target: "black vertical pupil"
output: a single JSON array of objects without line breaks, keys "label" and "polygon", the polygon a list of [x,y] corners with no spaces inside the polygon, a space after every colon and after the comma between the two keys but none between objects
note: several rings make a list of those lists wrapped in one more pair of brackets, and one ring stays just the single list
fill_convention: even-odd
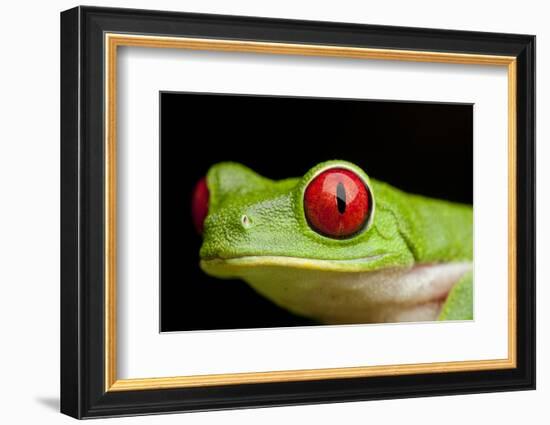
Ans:
[{"label": "black vertical pupil", "polygon": [[336,191],[337,205],[338,211],[341,215],[345,212],[346,208],[346,191],[344,186],[340,181],[337,185]]}]

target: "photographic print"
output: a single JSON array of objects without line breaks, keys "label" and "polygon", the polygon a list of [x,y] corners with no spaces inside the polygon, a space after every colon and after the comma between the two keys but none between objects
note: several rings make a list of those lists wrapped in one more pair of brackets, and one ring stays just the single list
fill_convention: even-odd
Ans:
[{"label": "photographic print", "polygon": [[530,35],[308,21],[80,6],[61,13],[61,412],[76,418],[134,415],[535,389],[535,37]]},{"label": "photographic print", "polygon": [[160,251],[161,332],[327,325],[473,320],[473,104],[202,93],[160,92]]}]

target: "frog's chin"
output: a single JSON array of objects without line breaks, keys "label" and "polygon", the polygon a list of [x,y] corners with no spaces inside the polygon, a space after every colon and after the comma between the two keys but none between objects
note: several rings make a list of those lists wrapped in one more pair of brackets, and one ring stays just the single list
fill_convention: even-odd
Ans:
[{"label": "frog's chin", "polygon": [[328,324],[339,324],[393,322],[436,320],[443,304],[453,286],[472,268],[471,262],[457,262],[430,264],[420,264],[405,266],[386,266],[365,270],[365,262],[375,265],[382,260],[377,257],[344,262],[336,261],[314,260],[280,257],[242,257],[240,258],[201,260],[201,266],[206,273],[218,277],[243,279],[258,292],[282,307],[296,314],[313,318]]}]

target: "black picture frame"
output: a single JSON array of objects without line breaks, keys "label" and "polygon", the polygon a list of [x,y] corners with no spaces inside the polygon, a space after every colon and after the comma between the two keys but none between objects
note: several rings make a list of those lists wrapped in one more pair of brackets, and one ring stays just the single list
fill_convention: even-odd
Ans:
[{"label": "black picture frame", "polygon": [[[266,406],[319,403],[535,389],[535,37],[530,35],[489,33],[275,19],[88,7],[77,7],[61,13],[61,412],[77,418],[84,418]],[[516,168],[517,240],[516,367],[509,369],[314,380],[113,392],[105,390],[105,275],[105,237],[104,90],[105,32],[304,44],[512,56],[517,60],[517,141]]]}]

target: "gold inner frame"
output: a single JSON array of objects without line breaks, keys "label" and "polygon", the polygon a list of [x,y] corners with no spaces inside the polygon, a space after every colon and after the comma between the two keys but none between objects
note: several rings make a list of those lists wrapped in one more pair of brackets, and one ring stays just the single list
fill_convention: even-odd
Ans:
[{"label": "gold inner frame", "polygon": [[[209,39],[168,37],[106,33],[105,41],[105,213],[105,391],[122,391],[239,384],[313,380],[326,379],[466,371],[474,371],[515,368],[516,364],[516,136],[516,57],[504,56],[349,47]],[[349,58],[479,65],[507,66],[508,78],[508,300],[508,358],[502,359],[443,362],[296,370],[144,378],[118,379],[116,368],[117,357],[116,292],[116,184],[117,51],[119,46],[200,50]]]}]

